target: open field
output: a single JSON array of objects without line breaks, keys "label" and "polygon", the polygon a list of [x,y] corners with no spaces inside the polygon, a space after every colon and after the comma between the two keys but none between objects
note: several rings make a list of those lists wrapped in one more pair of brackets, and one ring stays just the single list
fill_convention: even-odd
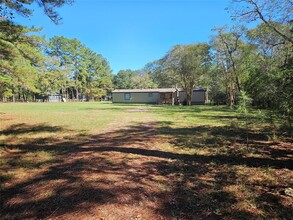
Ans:
[{"label": "open field", "polygon": [[0,219],[163,219],[293,219],[293,192],[289,192],[293,185],[293,151],[292,136],[285,130],[276,130],[275,137],[270,123],[262,119],[262,114],[256,111],[250,114],[248,136],[250,146],[246,146],[246,132],[244,118],[230,108],[215,106],[175,106],[115,105],[107,103],[18,103],[0,105]]}]

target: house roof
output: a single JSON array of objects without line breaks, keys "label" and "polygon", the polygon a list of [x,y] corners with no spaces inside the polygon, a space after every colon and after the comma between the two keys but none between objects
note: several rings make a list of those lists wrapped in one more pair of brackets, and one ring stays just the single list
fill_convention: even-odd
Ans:
[{"label": "house roof", "polygon": [[[207,91],[207,89],[205,88],[193,88],[193,91]],[[182,88],[178,88],[178,91],[180,92],[184,92],[186,91]]]},{"label": "house roof", "polygon": [[174,92],[176,92],[176,89],[174,88],[159,88],[157,89],[117,89],[112,92],[113,93],[157,93],[155,92],[159,93]]},{"label": "house roof", "polygon": [[194,88],[193,91],[207,91],[207,88]]},{"label": "house roof", "polygon": [[[156,89],[117,89],[112,92],[113,93],[163,93],[172,92],[176,92],[176,89],[174,88],[158,88]],[[195,91],[206,91],[206,88],[196,88],[192,90]],[[180,92],[184,92],[184,89],[182,88],[178,88],[179,93]]]}]

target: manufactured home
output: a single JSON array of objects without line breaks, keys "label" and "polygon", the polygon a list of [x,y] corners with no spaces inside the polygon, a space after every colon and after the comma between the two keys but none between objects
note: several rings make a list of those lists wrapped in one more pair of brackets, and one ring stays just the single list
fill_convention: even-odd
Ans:
[{"label": "manufactured home", "polygon": [[[117,89],[112,92],[112,103],[127,103],[140,104],[138,103],[145,104],[168,104],[173,105],[176,103],[182,103],[186,102],[186,94],[183,89],[167,88],[161,88],[157,89]],[[204,104],[206,100],[206,89],[202,88],[193,89],[192,98],[192,104]]]}]

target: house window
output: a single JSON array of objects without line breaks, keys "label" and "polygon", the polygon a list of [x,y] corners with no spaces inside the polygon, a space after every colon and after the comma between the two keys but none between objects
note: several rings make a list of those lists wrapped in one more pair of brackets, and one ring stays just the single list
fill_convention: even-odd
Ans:
[{"label": "house window", "polygon": [[148,93],[148,97],[153,97],[153,93]]},{"label": "house window", "polygon": [[130,100],[131,98],[131,94],[129,93],[124,93],[124,100]]}]

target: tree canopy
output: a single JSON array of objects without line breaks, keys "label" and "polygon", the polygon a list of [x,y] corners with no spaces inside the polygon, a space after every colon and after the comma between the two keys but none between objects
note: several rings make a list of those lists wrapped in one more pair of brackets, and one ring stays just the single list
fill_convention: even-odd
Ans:
[{"label": "tree canopy", "polygon": [[34,83],[38,73],[38,68],[43,60],[43,56],[41,50],[41,48],[43,41],[40,37],[31,35],[29,36],[26,34],[33,31],[38,31],[37,29],[27,28],[20,25],[16,25],[8,21],[0,21],[0,67],[0,78],[1,92],[4,97],[10,96],[18,90],[22,90],[26,92],[34,92],[38,91],[38,90]]},{"label": "tree canopy", "polygon": [[134,71],[129,69],[126,70],[121,70],[115,75],[113,79],[114,87],[117,89],[138,89],[149,88],[153,88],[158,87],[149,75],[147,71],[143,70],[138,70]]},{"label": "tree canopy", "polygon": [[199,77],[204,74],[208,69],[210,61],[209,50],[210,48],[208,44],[202,43],[197,44],[185,45],[177,45],[165,56],[164,61],[164,65],[166,65],[169,70],[173,73],[174,77],[179,84],[183,87],[186,93],[187,103],[189,105],[191,105],[192,91],[195,86],[198,86]]},{"label": "tree canopy", "polygon": [[32,15],[33,11],[29,6],[35,3],[41,8],[42,8],[44,12],[53,22],[57,24],[59,23],[61,19],[60,15],[56,12],[56,8],[63,6],[65,4],[71,4],[75,1],[73,0],[0,0],[0,18],[3,17],[7,19],[11,19],[13,18],[15,13],[16,13],[22,16],[28,17]]},{"label": "tree canopy", "polygon": [[40,29],[31,28],[27,28],[20,25],[16,25],[9,21],[0,21],[0,60],[0,86],[1,84],[0,96],[4,101],[8,98],[26,100],[33,98],[38,94],[46,97],[50,94],[60,93],[65,97],[75,99],[80,99],[80,93],[87,99],[99,99],[107,95],[111,91],[112,85],[112,75],[110,66],[107,60],[101,55],[96,53],[88,48],[77,39],[70,39],[63,37],[53,37],[48,42],[43,38],[33,35],[32,32],[36,32]]}]

